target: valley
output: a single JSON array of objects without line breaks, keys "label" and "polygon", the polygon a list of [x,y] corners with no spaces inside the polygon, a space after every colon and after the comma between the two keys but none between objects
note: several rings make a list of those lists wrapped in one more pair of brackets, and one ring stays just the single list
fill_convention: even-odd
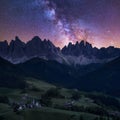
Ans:
[{"label": "valley", "polygon": [[[33,119],[40,120],[38,119],[45,120],[53,119],[62,120],[89,120],[118,120],[120,116],[119,110],[120,110],[115,104],[118,103],[117,105],[120,105],[120,99],[108,96],[105,98],[109,101],[111,97],[111,101],[114,104],[110,105],[110,102],[107,106],[107,101],[103,103],[102,100],[102,96],[104,99],[104,95],[99,93],[91,93],[81,92],[77,90],[73,89],[70,89],[60,88],[45,82],[38,80],[30,78],[26,78],[26,80],[29,86],[25,89],[16,89],[4,88],[0,88],[0,98],[5,95],[9,100],[9,102],[1,101],[1,98],[0,101],[0,119],[3,120],[31,120],[35,120]],[[34,106],[30,108],[24,107],[15,111],[14,110],[13,103],[15,103],[21,106],[22,106],[27,103],[32,105],[33,103],[32,102],[33,100],[38,102],[40,106]],[[93,96],[97,98],[98,97],[99,102],[95,102],[95,100],[91,97]]]},{"label": "valley", "polygon": [[[4,47],[1,47],[0,68],[0,120],[32,120],[36,119],[47,120],[51,119],[56,120],[120,120],[120,88],[119,90],[120,81],[120,64],[119,49],[113,47],[97,49],[97,51],[95,54],[96,48],[92,48],[92,47],[88,42],[86,46],[84,46],[83,42],[74,44],[76,45],[69,44],[67,48],[60,49],[55,47],[51,42],[46,40],[42,41],[38,37],[34,37],[32,41],[31,41],[26,44],[21,42],[17,36],[16,40],[11,42],[11,44],[7,48],[3,45],[7,43],[0,43]],[[34,48],[34,44],[38,44],[38,49]],[[98,61],[91,55],[95,55]],[[31,53],[27,52],[32,49]],[[14,45],[18,47],[14,49]],[[6,48],[6,55],[4,52]],[[110,53],[117,53],[114,55]],[[78,50],[79,54],[76,54]],[[72,50],[74,47],[74,51]],[[104,57],[104,53],[106,54]],[[17,53],[20,52],[20,54]],[[76,59],[72,58],[78,58]]]}]

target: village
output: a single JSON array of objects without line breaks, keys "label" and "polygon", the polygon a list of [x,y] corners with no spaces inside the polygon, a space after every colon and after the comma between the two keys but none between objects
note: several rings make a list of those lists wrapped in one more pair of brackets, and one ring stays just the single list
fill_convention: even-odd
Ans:
[{"label": "village", "polygon": [[[19,102],[15,102],[15,101],[11,103],[11,107],[12,107],[14,112],[17,112],[28,109],[33,109],[37,108],[41,109],[43,107],[48,107],[48,105],[41,101],[43,100],[41,98],[37,99],[32,97],[27,94],[25,94],[21,99],[21,101]],[[74,106],[75,100],[72,100],[72,99],[68,101],[66,99],[66,102],[62,105],[67,109],[68,108],[72,108],[73,104]]]},{"label": "village", "polygon": [[14,102],[11,104],[11,108],[12,107],[14,112],[22,111],[22,110],[36,108],[41,108],[41,104],[37,101],[36,100],[29,97],[28,96],[27,94],[23,96],[21,101],[19,102]]}]

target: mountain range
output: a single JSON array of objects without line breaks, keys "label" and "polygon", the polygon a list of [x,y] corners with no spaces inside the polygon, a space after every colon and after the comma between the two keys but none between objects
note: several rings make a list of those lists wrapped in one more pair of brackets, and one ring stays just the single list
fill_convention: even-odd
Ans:
[{"label": "mountain range", "polygon": [[0,87],[20,88],[24,88],[28,86],[27,85],[25,79],[28,78],[33,78],[47,82],[51,83],[58,86],[63,87],[75,89],[80,89],[78,90],[93,92],[93,91],[100,92],[108,94],[115,96],[119,96],[120,98],[120,87],[119,89],[120,81],[120,75],[119,77],[120,71],[120,57],[119,57],[114,60],[104,64],[96,66],[96,64],[87,65],[85,66],[80,66],[82,65],[75,67],[76,66],[71,66],[59,63],[59,62],[51,60],[46,60],[39,58],[34,58],[23,63],[17,64],[13,64],[1,58],[0,59]]},{"label": "mountain range", "polygon": [[80,42],[76,42],[76,44],[69,43],[68,46],[66,46],[61,49],[57,47],[49,40],[42,40],[37,36],[34,37],[34,38],[26,43],[22,42],[19,38],[20,37],[15,37],[15,40],[12,40],[9,45],[7,41],[4,41],[0,42],[0,57],[1,57],[15,64],[24,62],[33,58],[38,57],[47,60],[54,60],[60,62],[58,63],[62,63],[72,65],[85,65],[93,63],[104,63],[114,59],[120,56],[120,50],[119,48],[115,48],[111,46],[107,48],[103,48],[99,49],[95,47],[92,47],[92,45],[90,43],[82,41]]},{"label": "mountain range", "polygon": [[120,96],[120,87],[119,89],[120,81],[120,49],[112,47],[104,48],[99,49],[94,47],[89,43],[84,43],[84,41],[78,42],[75,44],[69,43],[69,45],[64,47],[63,49],[60,49],[56,47],[48,40],[43,40],[43,41],[38,37],[36,36],[30,41],[26,43],[23,42],[17,37],[8,44],[8,42],[6,41],[0,42],[0,87],[24,88],[27,86],[25,79],[27,76],[27,78],[31,77],[36,79],[45,81],[59,86],[86,91],[97,91],[106,93],[112,95]]}]

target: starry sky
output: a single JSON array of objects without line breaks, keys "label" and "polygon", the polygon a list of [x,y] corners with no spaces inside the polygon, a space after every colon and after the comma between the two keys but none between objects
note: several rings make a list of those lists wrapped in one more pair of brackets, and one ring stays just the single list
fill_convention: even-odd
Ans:
[{"label": "starry sky", "polygon": [[89,42],[94,46],[99,47],[97,48],[111,46],[120,47],[120,0],[0,0],[0,41],[4,40],[8,40],[10,42],[15,36],[19,36],[19,38],[25,42],[26,42],[30,40],[35,36],[40,36],[41,40],[45,38],[50,40],[57,46],[62,47],[70,42],[74,43],[78,41],[84,40]]}]

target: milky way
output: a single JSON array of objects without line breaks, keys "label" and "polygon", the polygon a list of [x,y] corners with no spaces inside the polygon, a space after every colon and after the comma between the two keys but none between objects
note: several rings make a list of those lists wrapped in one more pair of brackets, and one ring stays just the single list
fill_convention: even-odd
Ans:
[{"label": "milky way", "polygon": [[56,45],[60,47],[62,47],[70,42],[74,43],[77,41],[85,40],[93,44],[93,46],[102,47],[113,46],[120,47],[120,11],[120,0],[17,0],[0,0],[0,41],[5,40],[5,39],[9,41],[15,37],[16,35],[20,37],[23,41],[27,41],[32,39],[33,36],[40,36],[43,40],[44,38],[49,39]]}]

